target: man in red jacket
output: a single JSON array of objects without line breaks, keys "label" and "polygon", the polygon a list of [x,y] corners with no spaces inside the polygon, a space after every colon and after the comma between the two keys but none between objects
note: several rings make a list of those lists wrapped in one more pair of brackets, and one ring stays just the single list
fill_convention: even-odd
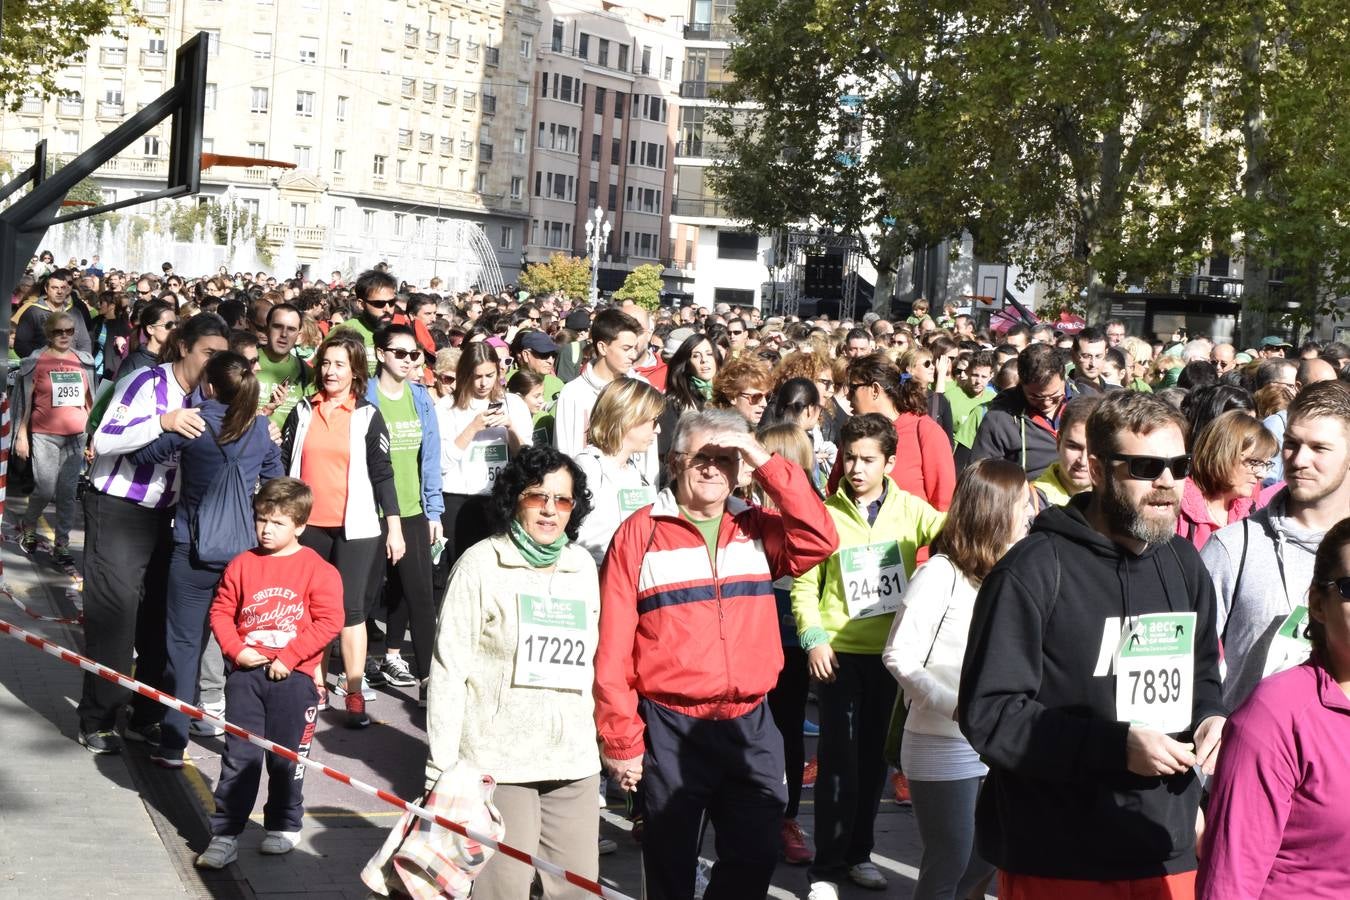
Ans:
[{"label": "man in red jacket", "polygon": [[[634,513],[618,529],[602,568],[600,635],[595,661],[596,719],[605,769],[627,790],[642,782],[645,821],[643,841],[647,896],[653,900],[693,896],[700,821],[706,812],[718,834],[718,856],[705,899],[761,897],[766,893],[777,859],[785,794],[783,742],[764,701],[784,662],[772,581],[799,575],[832,554],[839,540],[832,521],[801,468],[763,449],[740,414],[725,410],[687,412],[677,424],[669,464],[673,482],[653,504]],[[743,465],[778,507],[774,512],[751,506],[731,496]]]}]

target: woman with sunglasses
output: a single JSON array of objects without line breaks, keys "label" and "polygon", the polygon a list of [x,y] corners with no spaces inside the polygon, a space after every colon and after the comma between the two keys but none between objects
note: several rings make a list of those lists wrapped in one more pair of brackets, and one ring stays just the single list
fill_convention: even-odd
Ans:
[{"label": "woman with sunglasses", "polygon": [[495,349],[482,340],[464,343],[457,368],[454,394],[435,403],[442,446],[441,462],[444,491],[443,536],[446,545],[438,564],[448,570],[466,549],[488,536],[487,509],[492,487],[511,459],[533,442],[531,415],[519,396],[505,392],[501,383],[499,362]]},{"label": "woman with sunglasses", "polygon": [[16,427],[13,450],[20,459],[31,459],[35,485],[20,521],[20,545],[25,553],[33,553],[37,545],[36,524],[52,498],[56,501],[55,541],[51,556],[60,567],[75,565],[68,544],[77,513],[76,486],[84,460],[85,430],[98,381],[93,360],[87,353],[72,348],[76,328],[72,313],[52,312],[42,324],[48,344],[23,360],[18,368],[14,390]]},{"label": "woman with sunglasses", "polygon": [[1208,821],[1198,875],[1197,896],[1201,900],[1228,900],[1236,898],[1350,897],[1350,870],[1343,863],[1350,850],[1350,820],[1344,800],[1350,790],[1350,770],[1345,761],[1345,747],[1350,744],[1350,519],[1343,519],[1327,532],[1316,552],[1306,610],[1298,606],[1276,636],[1294,653],[1311,655],[1300,665],[1264,678],[1228,721],[1206,812]]},{"label": "woman with sunglasses", "polygon": [[[375,559],[365,605],[369,611],[382,591],[388,612],[385,660],[381,664],[367,663],[366,682],[420,688],[419,704],[425,703],[425,683],[429,673],[436,609],[432,594],[433,546],[440,542],[442,529],[441,438],[431,393],[420,383],[424,357],[412,326],[386,323],[375,333],[376,377],[367,383],[366,399],[379,409],[390,434],[389,450],[398,502],[397,510],[405,540],[405,552],[399,560]],[[402,654],[405,632],[411,630],[416,670],[411,669]]]},{"label": "woman with sunglasses", "polygon": [[455,347],[447,347],[438,351],[434,358],[433,370],[435,377],[432,387],[432,391],[437,401],[447,397],[453,397],[456,380],[456,369],[461,353],[460,349]]},{"label": "woman with sunglasses", "polygon": [[950,401],[942,394],[951,362],[945,355],[940,357],[934,349],[914,348],[901,355],[898,363],[902,379],[907,377],[923,388],[928,415],[940,425],[950,440],[954,429]]},{"label": "woman with sunglasses", "polygon": [[747,354],[728,361],[714,379],[711,404],[715,408],[732,409],[741,414],[753,429],[757,427],[769,403],[772,387],[771,370],[766,362]]},{"label": "woman with sunglasses", "polygon": [[[380,557],[382,532],[384,556],[396,564],[406,550],[399,514],[399,501],[390,454],[389,432],[379,408],[367,399],[367,365],[362,337],[349,330],[337,330],[322,343],[317,353],[317,393],[298,402],[283,425],[282,460],[288,474],[305,482],[314,491],[314,506],[300,540],[339,570],[344,586],[344,625],[339,639],[344,672],[339,675],[336,694],[344,696],[348,727],[362,728],[371,724],[364,703],[376,695],[363,684],[367,642],[367,588],[375,561]],[[321,661],[320,703],[326,709],[327,653]]]},{"label": "woman with sunglasses", "polygon": [[150,301],[143,306],[137,318],[138,326],[131,339],[130,350],[118,370],[119,378],[131,372],[159,364],[161,355],[169,342],[177,323],[177,313],[173,305],[160,301]]},{"label": "woman with sunglasses", "polygon": [[[484,507],[490,536],[468,548],[455,568],[441,611],[432,663],[427,724],[429,750],[426,771],[427,790],[459,761],[491,774],[497,783],[493,800],[504,820],[507,843],[591,879],[598,873],[597,793],[601,783],[592,694],[600,601],[595,562],[575,540],[591,506],[586,477],[574,461],[551,447],[527,447],[498,473]],[[474,900],[528,900],[535,875],[531,868],[497,853],[474,880]],[[541,873],[544,900],[579,897],[578,889],[554,876]]]},{"label": "woman with sunglasses", "polygon": [[1177,523],[1177,533],[1201,550],[1212,534],[1226,525],[1241,521],[1262,505],[1260,498],[1262,477],[1272,468],[1271,460],[1279,448],[1274,436],[1249,414],[1238,409],[1220,414],[1204,427],[1192,447],[1190,472],[1185,481]]}]

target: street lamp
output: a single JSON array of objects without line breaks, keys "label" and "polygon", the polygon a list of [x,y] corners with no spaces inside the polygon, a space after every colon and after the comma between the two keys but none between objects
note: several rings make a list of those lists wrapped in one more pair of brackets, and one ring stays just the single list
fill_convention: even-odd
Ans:
[{"label": "street lamp", "polygon": [[587,246],[591,261],[591,280],[589,298],[593,308],[598,301],[598,266],[601,249],[606,246],[611,230],[610,222],[604,220],[604,211],[598,204],[593,213],[593,217],[587,219],[585,226],[587,238]]}]

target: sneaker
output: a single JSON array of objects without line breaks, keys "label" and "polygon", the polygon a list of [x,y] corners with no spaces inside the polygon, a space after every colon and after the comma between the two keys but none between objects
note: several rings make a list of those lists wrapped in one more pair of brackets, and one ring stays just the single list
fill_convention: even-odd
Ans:
[{"label": "sneaker", "polygon": [[182,751],[172,751],[159,748],[151,752],[149,758],[152,763],[162,768],[173,770],[179,770],[183,768],[185,763]]},{"label": "sneaker", "polygon": [[161,725],[157,722],[142,726],[136,726],[129,722],[123,728],[122,737],[126,740],[158,747],[161,739]]},{"label": "sneaker", "polygon": [[851,881],[860,886],[870,890],[884,890],[887,886],[887,881],[879,869],[874,863],[868,861],[851,866],[848,871],[848,876]]},{"label": "sneaker", "polygon": [[[189,726],[189,731],[192,735],[210,737],[224,735],[224,729],[203,720],[193,719]],[[215,717],[223,717],[226,705],[222,702],[218,704],[203,704],[203,711]]]},{"label": "sneaker", "polygon": [[891,775],[892,783],[897,804],[901,806],[911,806],[912,804],[908,780],[901,772],[897,771]]},{"label": "sneaker", "polygon": [[329,699],[329,691],[326,685],[316,685],[316,690],[319,697],[315,708],[319,711],[325,711],[330,708]]},{"label": "sneaker", "polygon": [[31,555],[36,552],[38,545],[38,536],[35,530],[29,529],[24,529],[19,539],[19,545],[21,550],[26,554]]},{"label": "sneaker", "polygon": [[365,667],[364,674],[365,684],[370,687],[382,686],[388,682],[380,664],[375,659],[368,659]]},{"label": "sneaker", "polygon": [[418,709],[426,709],[428,705],[429,687],[429,678],[421,680],[419,686]]},{"label": "sneaker", "polygon": [[371,721],[365,710],[365,698],[359,694],[347,694],[344,701],[347,717],[346,725],[350,728],[358,729],[368,727]]},{"label": "sneaker", "polygon": [[[338,676],[336,685],[333,689],[333,695],[340,697],[345,697],[349,695],[346,686],[346,677],[344,673]],[[369,683],[363,676],[362,686],[360,692],[362,698],[366,701],[372,701],[376,699],[378,695],[370,686]]]},{"label": "sneaker", "polygon": [[818,774],[818,762],[815,756],[804,765],[802,786],[805,788],[811,788],[815,786]]},{"label": "sneaker", "polygon": [[812,862],[814,855],[807,844],[805,834],[796,819],[785,819],[781,831],[784,858],[787,863],[795,865],[800,865]]},{"label": "sneaker", "polygon": [[54,561],[58,566],[65,567],[75,567],[75,560],[70,551],[68,544],[59,543],[54,546],[52,555]]},{"label": "sneaker", "polygon": [[116,732],[111,730],[102,730],[94,732],[78,732],[78,742],[90,752],[97,755],[114,754],[120,753],[122,749],[122,740]]},{"label": "sneaker", "polygon": [[618,846],[617,842],[608,838],[601,837],[598,841],[598,855],[608,855],[617,852]]},{"label": "sneaker", "polygon": [[838,886],[834,882],[822,881],[811,881],[807,900],[839,900],[839,891]]},{"label": "sneaker", "polygon": [[260,845],[260,853],[267,855],[282,855],[290,852],[299,844],[302,834],[298,831],[289,832],[268,830]]},{"label": "sneaker", "polygon": [[411,687],[418,685],[418,679],[412,674],[409,666],[405,659],[401,656],[386,656],[378,670],[388,684],[400,687]]},{"label": "sneaker", "polygon": [[219,870],[236,861],[238,857],[238,842],[236,837],[221,835],[217,835],[212,838],[207,848],[197,858],[195,862],[197,867],[206,869]]},{"label": "sneaker", "polygon": [[803,727],[803,736],[819,736],[820,732],[819,725],[809,720],[804,720]]}]

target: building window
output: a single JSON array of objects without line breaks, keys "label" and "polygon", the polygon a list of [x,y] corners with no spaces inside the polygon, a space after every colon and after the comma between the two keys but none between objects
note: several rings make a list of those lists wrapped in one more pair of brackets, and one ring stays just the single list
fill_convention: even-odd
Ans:
[{"label": "building window", "polygon": [[344,218],[345,208],[336,206],[333,210],[332,221],[332,229],[336,232],[342,232],[344,225]]},{"label": "building window", "polygon": [[204,102],[207,110],[215,110],[217,102],[217,85],[213,83],[208,83],[205,87],[205,93]]},{"label": "building window", "polygon": [[607,209],[610,211],[617,211],[618,207],[618,188],[617,184],[610,184],[608,187],[608,196]]},{"label": "building window", "polygon": [[519,44],[520,48],[520,56],[523,58],[529,58],[533,53],[533,41],[532,36],[521,36]]},{"label": "building window", "polygon": [[217,57],[219,53],[221,34],[220,29],[202,29],[206,36],[208,47],[208,57]]},{"label": "building window", "polygon": [[674,59],[671,57],[664,57],[663,80],[670,81],[673,77],[673,73]]},{"label": "building window", "polygon": [[339,175],[343,170],[345,159],[345,150],[341,149],[334,149],[332,172]]},{"label": "building window", "polygon": [[510,195],[511,199],[521,199],[523,190],[524,178],[517,176],[511,178],[510,185]]},{"label": "building window", "polygon": [[294,145],[294,160],[298,168],[303,169],[309,169],[311,165],[312,147],[303,145]]},{"label": "building window", "polygon": [[336,121],[341,122],[345,122],[348,115],[349,98],[344,96],[339,96],[337,99],[335,114]]},{"label": "building window", "polygon": [[374,177],[381,179],[385,178],[387,157],[383,155],[374,155],[373,160],[372,173]]},{"label": "building window", "polygon": [[297,91],[296,98],[296,114],[301,117],[313,117],[314,113],[314,104],[315,94],[311,91]]},{"label": "building window", "polygon": [[605,102],[607,94],[606,88],[598,86],[594,89],[594,112],[597,114],[603,114],[605,111]]},{"label": "building window", "polygon": [[301,64],[308,64],[312,65],[317,63],[318,41],[318,37],[300,37],[297,44],[299,60]]},{"label": "building window", "polygon": [[372,234],[375,232],[377,223],[377,213],[373,210],[363,210],[363,232],[366,234]]},{"label": "building window", "polygon": [[267,113],[269,110],[269,89],[264,87],[253,87],[251,90],[251,102],[250,111],[254,113]]},{"label": "building window", "polygon": [[487,193],[488,183],[488,176],[486,171],[480,171],[477,176],[476,183],[476,191],[481,194]]},{"label": "building window", "polygon": [[618,58],[617,69],[627,72],[629,63],[629,47],[625,44],[618,45]]},{"label": "building window", "polygon": [[555,18],[552,23],[552,51],[560,53],[563,51],[564,41],[564,21]]},{"label": "building window", "polygon": [[147,135],[143,137],[142,148],[142,154],[147,157],[158,157],[160,154],[160,142],[158,137],[153,135]]},{"label": "building window", "polygon": [[611,145],[611,164],[616,165],[621,164],[622,158],[621,140],[617,137],[613,137]]},{"label": "building window", "polygon": [[436,99],[437,89],[437,83],[430,81],[424,81],[422,88],[422,101],[434,103]]},{"label": "building window", "polygon": [[640,73],[644,75],[651,75],[652,47],[648,46],[643,46],[641,53]]},{"label": "building window", "polygon": [[406,214],[396,213],[393,217],[393,235],[400,238],[404,235]]},{"label": "building window", "polygon": [[273,36],[269,33],[254,33],[252,40],[253,59],[266,60],[271,58],[272,54],[272,46]]},{"label": "building window", "polygon": [[609,67],[610,49],[610,41],[602,38],[599,42],[598,53],[598,63],[600,66]]},{"label": "building window", "polygon": [[251,141],[246,144],[249,156],[260,159],[266,157],[266,144],[262,142]]},{"label": "building window", "polygon": [[754,260],[758,257],[759,237],[753,233],[725,230],[719,229],[717,237],[718,249],[718,257],[723,259]]},{"label": "building window", "polygon": [[513,152],[517,154],[523,154],[526,149],[526,134],[524,130],[517,129],[514,133],[513,142]]},{"label": "building window", "polygon": [[347,44],[340,45],[339,54],[339,64],[341,68],[349,68],[350,66],[351,46]]},{"label": "building window", "polygon": [[291,208],[291,224],[295,227],[307,227],[308,204],[294,202],[290,204]]},{"label": "building window", "polygon": [[503,250],[511,250],[515,248],[515,230],[513,226],[501,226],[499,246]]},{"label": "building window", "polygon": [[[589,60],[589,43],[590,35],[584,32],[579,34],[578,42],[577,55],[584,60]],[[605,42],[602,40],[602,44]]]}]

